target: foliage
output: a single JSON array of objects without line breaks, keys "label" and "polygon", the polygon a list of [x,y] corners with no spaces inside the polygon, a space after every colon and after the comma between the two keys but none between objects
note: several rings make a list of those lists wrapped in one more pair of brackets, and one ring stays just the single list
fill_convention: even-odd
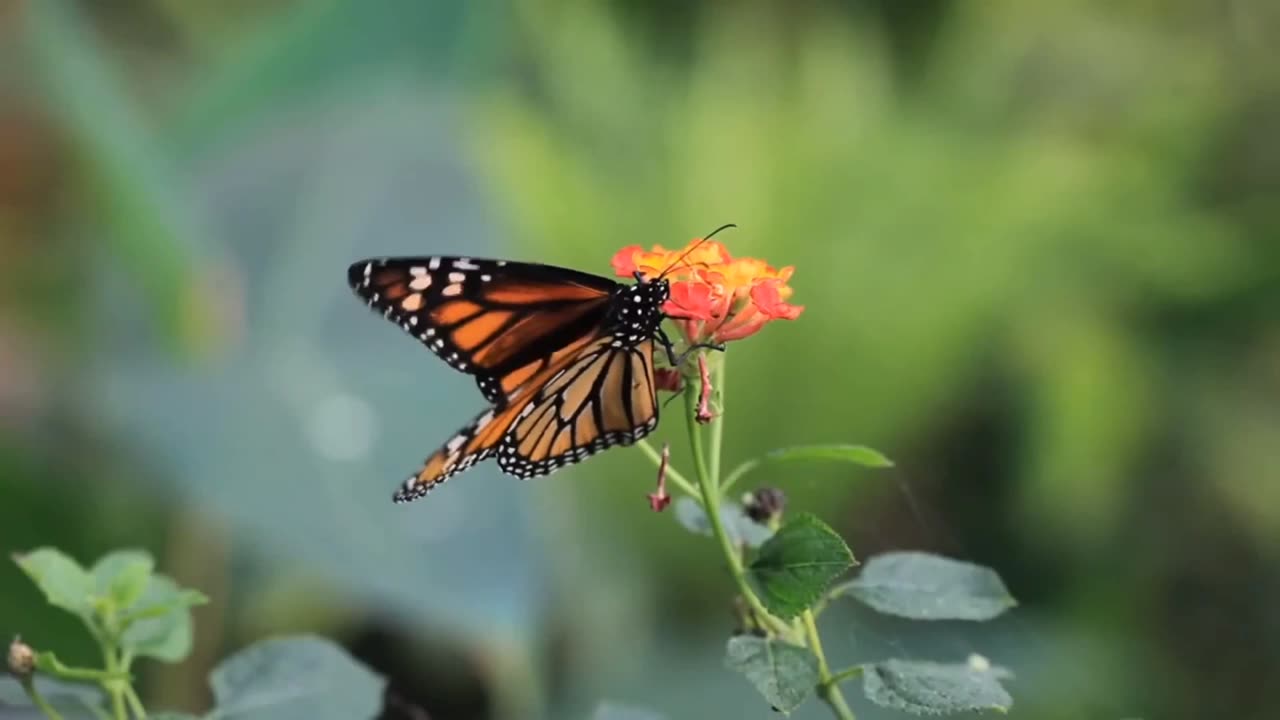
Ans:
[{"label": "foliage", "polygon": [[[1103,714],[1267,714],[1257,694],[1229,689],[1263,685],[1277,644],[1249,642],[1274,608],[1280,484],[1260,482],[1258,469],[1276,466],[1273,308],[1277,306],[1277,123],[1274,2],[1243,0],[1218,13],[1197,0],[1132,5],[824,3],[797,15],[787,6],[692,3],[555,3],[555,12],[475,10],[502,21],[482,27],[418,2],[189,3],[146,0],[99,4],[49,1],[8,4],[41,23],[34,63],[5,61],[53,100],[36,113],[55,150],[32,166],[60,174],[55,203],[7,204],[0,253],[16,278],[3,331],[6,375],[30,362],[47,369],[30,388],[72,387],[118,399],[104,419],[94,402],[53,402],[31,413],[36,442],[6,433],[3,516],[9,548],[52,542],[75,551],[156,541],[168,496],[195,493],[199,512],[233,528],[228,557],[187,560],[235,569],[231,632],[262,625],[256,609],[316,571],[342,592],[293,594],[290,613],[369,602],[416,610],[429,624],[515,626],[539,617],[531,575],[570,595],[583,578],[631,607],[625,636],[570,602],[578,644],[616,652],[618,636],[656,638],[649,652],[677,653],[693,616],[717,617],[704,564],[646,517],[601,512],[639,551],[613,575],[554,576],[520,518],[538,517],[577,553],[585,546],[565,517],[591,515],[560,499],[561,480],[532,489],[482,481],[454,494],[501,530],[458,535],[440,552],[422,553],[422,539],[463,514],[450,498],[408,515],[383,514],[373,480],[399,471],[381,460],[358,478],[344,463],[310,462],[305,423],[330,395],[377,400],[385,373],[367,373],[366,339],[319,280],[350,254],[349,237],[383,250],[487,252],[594,267],[601,243],[681,239],[707,225],[734,219],[755,249],[784,246],[805,268],[806,321],[734,359],[735,384],[789,375],[787,392],[739,393],[725,456],[746,456],[777,444],[856,437],[891,451],[904,467],[887,482],[829,484],[840,468],[770,474],[802,508],[841,506],[834,527],[915,548],[930,542],[998,566],[1024,599],[1050,599],[1025,650],[1046,668],[1018,698],[1070,709],[1084,692]],[[167,339],[199,337],[216,359],[246,351],[245,362],[175,370],[132,331],[149,316]],[[584,507],[629,501],[622,452],[571,483]],[[449,429],[453,417],[411,404],[414,421],[382,414],[379,451]],[[221,335],[185,299],[225,266],[234,282],[202,296],[232,317],[243,302],[251,336]],[[44,452],[85,435],[123,450],[102,458],[83,489],[57,474],[82,453]],[[426,379],[422,396],[449,408],[461,384],[393,349],[391,374]],[[121,538],[120,496],[139,467],[176,492],[151,493],[146,528],[130,506]],[[668,586],[687,588],[678,624],[636,612]],[[497,193],[455,169],[471,165],[459,127],[488,162]],[[894,480],[909,484],[930,527],[901,523]],[[467,566],[502,564],[503,592],[468,581]],[[32,599],[4,585],[0,618],[20,618]],[[579,662],[568,682],[590,686],[606,663]],[[59,33],[52,21],[71,14],[96,25],[81,34]],[[244,568],[283,557],[288,570],[244,580]],[[1207,614],[1185,600],[1187,587],[1232,610]],[[142,303],[98,293],[120,275]],[[96,374],[103,364],[136,369],[136,383]],[[6,429],[27,423],[5,396]],[[86,87],[74,71],[87,69],[106,83]]]},{"label": "foliage", "polygon": [[[710,361],[700,353],[697,371],[686,370],[683,394],[696,486],[669,463],[668,452],[659,453],[641,442],[658,466],[658,495],[664,495],[667,479],[687,494],[675,503],[677,521],[689,531],[717,539],[739,592],[740,630],[727,644],[725,666],[743,674],[773,709],[787,715],[815,693],[842,720],[854,718],[839,686],[845,681],[862,675],[864,694],[877,704],[911,712],[941,714],[980,709],[1006,710],[1013,702],[999,681],[1005,675],[980,662],[963,667],[895,659],[831,671],[823,649],[816,620],[832,599],[845,594],[881,613],[914,619],[991,620],[1015,604],[997,574],[988,568],[917,552],[888,553],[871,558],[857,578],[833,588],[833,583],[856,563],[844,540],[818,517],[805,512],[783,519],[785,503],[781,490],[765,489],[748,495],[744,505],[733,504],[726,495],[734,483],[764,460],[751,458],[720,478],[724,398],[724,356]],[[807,446],[773,451],[764,458],[777,463],[822,459],[872,468],[890,467],[892,463],[880,453],[861,446]],[[767,530],[763,537],[743,529],[754,523]],[[715,381],[706,369],[709,362],[715,362]],[[666,503],[657,503],[652,508],[661,512]]]},{"label": "foliage", "polygon": [[[141,718],[196,719],[181,713],[147,713],[133,683],[133,663],[139,656],[170,663],[182,662],[192,649],[192,607],[208,602],[202,593],[181,587],[170,578],[154,572],[154,560],[143,550],[112,551],[88,569],[54,548],[40,548],[13,558],[42,592],[49,604],[77,615],[102,650],[103,668],[69,667],[51,651],[36,651],[20,639],[15,639],[9,649],[9,668],[17,681],[0,680],[0,705],[34,706],[51,720],[66,718]],[[312,635],[264,640],[228,658],[213,671],[210,681],[216,704],[206,717],[245,720],[288,718],[348,719],[374,717],[381,706],[383,681],[330,641]]]}]

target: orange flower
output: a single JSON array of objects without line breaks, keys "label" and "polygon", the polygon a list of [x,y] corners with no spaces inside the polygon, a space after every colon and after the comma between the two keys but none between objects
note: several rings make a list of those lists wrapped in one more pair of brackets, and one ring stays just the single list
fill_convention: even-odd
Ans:
[{"label": "orange flower", "polygon": [[701,239],[695,237],[687,247],[677,250],[667,250],[660,245],[655,245],[653,251],[645,251],[640,245],[633,245],[622,249],[613,257],[612,264],[616,273],[622,277],[632,278],[635,272],[640,272],[648,279],[652,279],[669,270],[668,276],[676,277],[693,269],[728,262],[730,256],[722,244],[716,241],[707,241],[691,251],[688,256],[679,261],[679,268],[671,269],[681,255]]},{"label": "orange flower", "polygon": [[664,275],[671,283],[670,299],[663,306],[664,313],[674,320],[688,344],[722,343],[747,337],[754,334],[770,321],[779,319],[794,320],[805,308],[786,302],[793,292],[787,283],[794,271],[793,267],[775,268],[756,258],[732,258],[722,243],[695,238],[684,248],[670,251],[657,244],[650,252],[637,245],[624,248],[613,257],[612,265],[619,276],[632,278],[637,271],[648,280]]}]

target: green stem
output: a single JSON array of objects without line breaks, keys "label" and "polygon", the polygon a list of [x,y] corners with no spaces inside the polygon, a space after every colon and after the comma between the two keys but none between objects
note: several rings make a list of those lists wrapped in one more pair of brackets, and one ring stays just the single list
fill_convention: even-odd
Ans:
[{"label": "green stem", "polygon": [[[699,491],[679,472],[668,462],[666,473],[667,480],[671,482],[701,505],[702,501]],[[654,462],[655,466],[660,467],[662,461],[660,453],[656,450],[645,440],[641,440],[635,444]]]},{"label": "green stem", "polygon": [[863,665],[856,665],[847,668],[832,675],[830,679],[831,684],[838,684],[861,675],[864,671]]},{"label": "green stem", "polygon": [[131,684],[125,686],[124,691],[125,697],[131,711],[136,719],[146,720],[147,716],[145,709],[137,693]]},{"label": "green stem", "polygon": [[709,473],[720,494],[721,467],[721,463],[723,428],[725,368],[726,353],[721,352],[711,373],[713,377],[713,397],[718,398],[718,407],[714,409],[718,416],[712,421],[710,431],[709,454]]},{"label": "green stem", "polygon": [[36,688],[33,676],[29,675],[20,678],[20,683],[33,704],[47,717],[51,720],[63,720],[61,715],[43,697]]},{"label": "green stem", "polygon": [[819,672],[819,684],[817,690],[819,697],[830,706],[834,714],[841,720],[856,720],[853,712],[848,706],[837,681],[830,671],[821,642],[812,610],[807,609],[801,614],[808,646],[817,659]]},{"label": "green stem", "polygon": [[[124,689],[128,684],[124,681],[118,679],[102,680],[102,686],[109,696],[111,701],[111,712],[114,720],[128,720],[124,694]],[[114,676],[118,676],[123,672],[120,666],[115,647],[113,642],[107,641],[102,646],[106,672]]]},{"label": "green stem", "polygon": [[730,488],[742,477],[760,464],[760,460],[752,459],[744,462],[732,470],[720,485],[722,494],[727,494]]},{"label": "green stem", "polygon": [[699,425],[695,420],[699,398],[699,389],[696,384],[688,383],[684,391],[688,429],[695,470],[707,518],[729,566],[730,573],[741,595],[761,622],[769,626],[772,631],[785,637],[792,636],[791,628],[784,622],[771,615],[748,584],[739,551],[730,539],[721,519],[719,490],[709,473]]}]

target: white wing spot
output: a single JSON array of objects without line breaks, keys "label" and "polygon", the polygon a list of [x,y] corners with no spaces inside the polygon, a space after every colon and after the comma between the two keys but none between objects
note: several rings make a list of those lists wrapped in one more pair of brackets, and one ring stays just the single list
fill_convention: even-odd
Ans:
[{"label": "white wing spot", "polygon": [[454,283],[460,283],[466,280],[466,276],[464,273],[456,272],[451,272],[448,276],[449,282]]},{"label": "white wing spot", "polygon": [[492,276],[488,274],[482,274],[480,277],[483,282],[488,282],[492,280]]},{"label": "white wing spot", "polygon": [[455,283],[447,286],[441,291],[442,295],[450,297],[460,295],[463,291],[463,286],[459,283]]},{"label": "white wing spot", "polygon": [[439,257],[434,257],[429,259],[428,265],[429,269],[433,271],[439,268],[441,260]]},{"label": "white wing spot", "polygon": [[479,266],[475,264],[468,258],[461,258],[453,262],[453,267],[462,270],[475,270],[479,269]]}]

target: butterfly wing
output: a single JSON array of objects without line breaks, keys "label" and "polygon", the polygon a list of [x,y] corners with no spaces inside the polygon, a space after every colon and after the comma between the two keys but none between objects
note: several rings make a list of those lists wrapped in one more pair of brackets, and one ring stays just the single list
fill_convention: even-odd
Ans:
[{"label": "butterfly wing", "polygon": [[539,389],[521,395],[503,407],[490,408],[470,422],[427,459],[420,471],[409,477],[393,496],[396,503],[417,500],[452,476],[496,454],[502,471],[523,478],[544,475],[615,445],[629,445],[649,434],[657,426],[658,412],[653,373],[653,344],[650,340],[633,347],[615,347],[609,335],[591,340],[577,355],[564,357],[540,372],[528,385]]},{"label": "butterfly wing", "polygon": [[456,257],[404,257],[361,260],[348,267],[348,282],[359,297],[416,338],[457,370],[473,375],[488,402],[505,406],[522,387],[561,359],[578,351],[597,335],[607,316],[611,294],[619,285],[611,279],[556,266]]},{"label": "butterfly wing", "polygon": [[521,478],[543,475],[616,445],[630,445],[652,432],[658,421],[652,339],[633,346],[615,344],[613,337],[605,336],[595,341],[535,392],[530,394],[498,450],[498,463],[503,471]]},{"label": "butterfly wing", "polygon": [[[492,407],[476,417],[429,457],[418,472],[406,479],[393,498],[395,502],[407,502],[420,498],[452,476],[493,455],[502,445],[504,439],[516,423],[530,412],[532,405],[545,393],[537,391],[524,392],[521,387],[505,405]],[[534,388],[545,388],[564,372],[582,362],[580,355],[572,355],[562,351],[557,359],[551,362],[529,380],[525,387]],[[598,339],[589,343],[593,349],[601,344]]]}]

